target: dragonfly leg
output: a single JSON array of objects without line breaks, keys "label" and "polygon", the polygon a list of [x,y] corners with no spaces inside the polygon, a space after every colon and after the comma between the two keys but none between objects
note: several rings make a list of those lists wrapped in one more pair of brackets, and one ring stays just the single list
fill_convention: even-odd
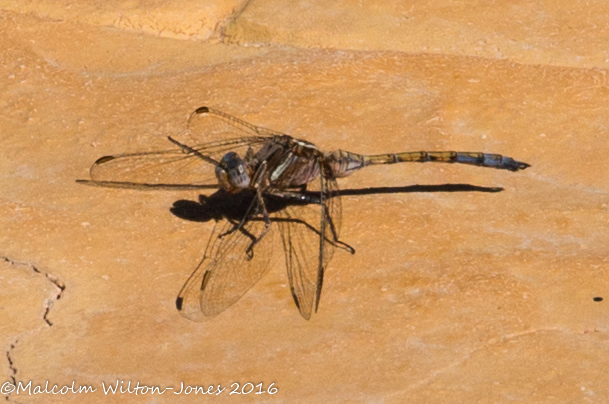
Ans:
[{"label": "dragonfly leg", "polygon": [[[332,232],[332,239],[325,237],[326,241],[336,247],[342,248],[353,254],[355,253],[355,248],[340,240],[333,220],[327,209],[327,206],[321,202],[322,199],[316,195],[312,194],[306,194],[306,184],[300,188],[300,190],[295,192],[291,191],[285,191],[267,190],[268,193],[284,199],[313,204],[322,205],[324,215]],[[311,230],[320,233],[320,231],[309,224],[305,223]]]},{"label": "dragonfly leg", "polygon": [[254,239],[246,251],[249,259],[253,258],[253,249],[256,244],[260,242],[267,233],[270,227],[271,223],[264,201],[262,194],[258,189],[256,195],[257,196],[258,206],[262,214],[265,225],[264,229],[261,234]]},{"label": "dragonfly leg", "polygon": [[[246,250],[246,254],[248,255],[248,260],[252,259],[254,252],[253,250],[255,245],[259,243],[268,231],[271,224],[271,221],[261,193],[257,190],[256,194],[256,198],[250,205],[246,213],[238,223],[234,223],[232,228],[217,237],[222,238],[235,232],[236,231],[243,231],[252,241]],[[256,214],[260,213],[265,223],[264,229],[260,235],[254,235],[249,233],[244,227],[249,220],[260,220],[260,218],[252,218],[252,212],[254,209],[255,205]]]},{"label": "dragonfly leg", "polygon": [[335,246],[339,247],[341,246],[352,254],[355,254],[355,250],[352,246],[340,240],[338,235],[332,218],[327,211],[327,208],[324,204],[323,207],[324,214],[332,232],[332,236],[333,240],[326,240]]},{"label": "dragonfly leg", "polygon": [[220,235],[219,238],[221,238],[231,234],[236,231],[242,229],[245,224],[250,217],[250,214],[252,211],[253,206],[257,203],[257,200],[254,201],[253,200],[245,214],[239,223],[234,225],[231,229]]},{"label": "dragonfly leg", "polygon": [[[219,237],[222,237],[232,233],[237,230],[241,229],[249,218],[252,213],[253,208],[256,204],[258,205],[256,210],[260,211],[261,210],[266,223],[265,232],[268,227],[270,223],[270,219],[268,218],[268,214],[264,204],[260,189],[260,183],[266,170],[266,162],[263,162],[258,169],[252,178],[251,185],[253,185],[256,191],[256,200],[252,201],[246,213],[243,217],[239,224],[224,234]],[[248,247],[248,252],[249,252],[253,246]],[[259,212],[254,212],[255,214]]]}]

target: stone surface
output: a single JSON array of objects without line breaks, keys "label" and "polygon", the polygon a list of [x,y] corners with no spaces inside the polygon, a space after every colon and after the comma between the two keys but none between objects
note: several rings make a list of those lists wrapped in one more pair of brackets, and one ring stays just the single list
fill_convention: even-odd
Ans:
[{"label": "stone surface", "polygon": [[531,1],[523,0],[504,2],[445,0],[438,2],[422,2],[414,0],[396,2],[379,2],[375,0],[322,2],[303,1],[295,3],[289,0],[249,1],[233,22],[223,32],[227,40],[245,45],[265,45],[277,43],[308,48],[323,48],[365,50],[393,50],[414,53],[462,55],[514,60],[523,63],[559,65],[575,67],[607,67],[609,63],[606,35],[609,30],[609,21],[605,18],[609,11],[609,4],[601,1],[595,2],[577,0],[566,3],[554,0]]},{"label": "stone surface", "polygon": [[188,0],[154,0],[140,1],[130,0],[84,1],[76,2],[69,0],[32,0],[16,1],[6,0],[1,3],[2,10],[23,14],[29,14],[40,18],[45,21],[58,23],[67,22],[76,22],[96,27],[115,28],[123,32],[138,32],[161,37],[189,40],[208,40],[224,30],[225,25],[230,24],[236,15],[241,12],[246,3],[237,1],[210,1],[202,3],[198,1]]},{"label": "stone surface", "polygon": [[[130,382],[165,387],[222,385],[227,388],[215,401],[506,403],[608,402],[607,357],[609,206],[607,49],[600,47],[606,28],[602,3],[580,4],[572,12],[550,2],[492,9],[444,2],[406,9],[405,28],[390,24],[401,10],[344,5],[329,10],[310,2],[292,8],[281,3],[250,2],[242,11],[231,3],[210,4],[209,20],[225,22],[191,30],[193,2],[183,9],[176,3],[79,3],[79,10],[100,9],[99,14],[70,12],[66,2],[0,2],[0,167],[1,176],[0,219],[0,301],[3,380],[95,387],[97,393],[9,395],[8,402],[192,402],[204,399],[199,395],[103,394],[102,383]],[[415,150],[460,150],[502,153],[533,165],[518,173],[458,165],[412,164],[372,167],[340,181],[343,190],[396,186],[395,192],[343,197],[342,239],[357,249],[355,255],[337,251],[327,270],[319,312],[308,322],[301,318],[291,298],[279,248],[268,274],[236,304],[208,322],[197,323],[181,318],[174,305],[177,293],[199,261],[214,223],[185,222],[168,212],[175,200],[198,200],[199,192],[145,192],[82,186],[74,180],[87,177],[90,164],[102,155],[167,148],[166,136],[183,132],[189,112],[206,104],[251,122],[305,139],[327,150],[338,148],[369,154]],[[137,30],[109,22],[122,6],[164,16],[154,28]],[[414,185],[464,184],[505,188],[502,192],[431,192],[439,188],[407,188]],[[277,394],[229,396],[233,383],[276,384]],[[478,32],[486,32],[487,43],[477,50]],[[509,32],[519,43],[502,49]]]}]

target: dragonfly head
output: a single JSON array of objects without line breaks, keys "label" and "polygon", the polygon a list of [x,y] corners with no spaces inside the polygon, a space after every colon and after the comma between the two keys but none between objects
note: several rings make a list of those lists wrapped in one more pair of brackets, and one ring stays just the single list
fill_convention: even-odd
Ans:
[{"label": "dragonfly head", "polygon": [[237,153],[233,152],[227,152],[220,161],[220,165],[216,166],[215,173],[220,185],[225,191],[235,193],[248,188],[250,184],[250,179],[247,166]]}]

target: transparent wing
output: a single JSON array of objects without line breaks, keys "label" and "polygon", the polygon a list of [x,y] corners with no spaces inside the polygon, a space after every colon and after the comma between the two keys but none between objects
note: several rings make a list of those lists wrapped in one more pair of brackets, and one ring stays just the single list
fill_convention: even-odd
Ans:
[{"label": "transparent wing", "polygon": [[261,218],[255,218],[245,222],[241,229],[234,230],[234,221],[224,220],[214,228],[203,259],[186,283],[179,294],[176,304],[180,313],[191,320],[198,321],[217,315],[236,302],[269,270],[269,263],[272,255],[273,231],[271,227],[262,240],[253,247],[253,255],[248,255],[247,251],[251,244],[264,230],[265,224]]},{"label": "transparent wing", "polygon": [[223,142],[229,139],[241,139],[248,138],[253,139],[262,138],[265,140],[270,137],[283,134],[279,132],[253,125],[223,112],[207,107],[200,107],[191,114],[188,123],[188,134],[195,145],[200,144],[213,144],[216,142]]},{"label": "transparent wing", "polygon": [[90,169],[91,180],[101,186],[139,188],[180,188],[183,184],[202,188],[218,186],[214,171],[218,161],[229,151],[235,152],[243,157],[250,148],[256,150],[272,136],[279,133],[252,125],[224,113],[205,107],[201,107],[192,113],[188,123],[188,130],[178,138],[169,140],[179,147],[168,150],[105,156],[97,160]]},{"label": "transparent wing", "polygon": [[[354,254],[354,250],[351,247],[339,241],[342,219],[342,208],[338,185],[334,178],[328,178],[324,177],[322,180],[323,187],[322,198],[323,211],[322,220],[322,228],[325,235],[325,241],[323,245],[324,250],[322,254],[323,262],[323,271],[326,268],[334,253],[335,247],[345,248]],[[316,303],[316,309],[317,311],[318,300]]]},{"label": "transparent wing", "polygon": [[338,239],[340,228],[340,197],[328,197],[328,182],[335,191],[336,185],[334,180],[328,180],[322,176],[307,184],[306,194],[313,197],[305,204],[294,204],[276,214],[276,220],[279,224],[284,250],[288,277],[293,298],[302,316],[306,319],[310,319],[313,310],[317,311],[323,283],[324,272],[337,246],[340,246]]},{"label": "transparent wing", "polygon": [[101,185],[108,184],[108,185],[117,184],[131,185],[136,189],[139,184],[143,187],[160,186],[167,186],[183,184],[206,186],[212,186],[218,184],[214,172],[215,166],[201,159],[193,153],[185,153],[180,149],[155,152],[127,154],[102,157],[93,164],[90,170],[90,174],[92,181]]}]

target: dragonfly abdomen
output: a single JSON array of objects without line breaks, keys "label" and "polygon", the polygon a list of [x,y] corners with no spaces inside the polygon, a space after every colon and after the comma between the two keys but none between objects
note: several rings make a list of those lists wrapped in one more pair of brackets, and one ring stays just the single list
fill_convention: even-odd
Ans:
[{"label": "dragonfly abdomen", "polygon": [[491,154],[479,152],[432,151],[409,152],[366,156],[350,152],[339,150],[324,154],[326,164],[334,177],[345,177],[362,168],[367,166],[381,164],[393,164],[405,162],[437,162],[466,164],[515,171],[521,170],[530,166],[525,163],[517,161],[509,157],[497,154]]},{"label": "dragonfly abdomen", "polygon": [[407,152],[394,154],[390,154],[367,156],[363,156],[364,166],[379,164],[393,164],[403,162],[437,162],[466,164],[501,169],[506,169],[512,171],[516,171],[530,167],[525,163],[519,162],[509,157],[497,154],[491,154],[479,152],[432,151],[422,151],[418,152]]},{"label": "dragonfly abdomen", "polygon": [[331,176],[335,178],[348,176],[359,169],[365,167],[365,156],[354,153],[341,150],[336,150],[336,151],[325,153],[323,161]]}]

